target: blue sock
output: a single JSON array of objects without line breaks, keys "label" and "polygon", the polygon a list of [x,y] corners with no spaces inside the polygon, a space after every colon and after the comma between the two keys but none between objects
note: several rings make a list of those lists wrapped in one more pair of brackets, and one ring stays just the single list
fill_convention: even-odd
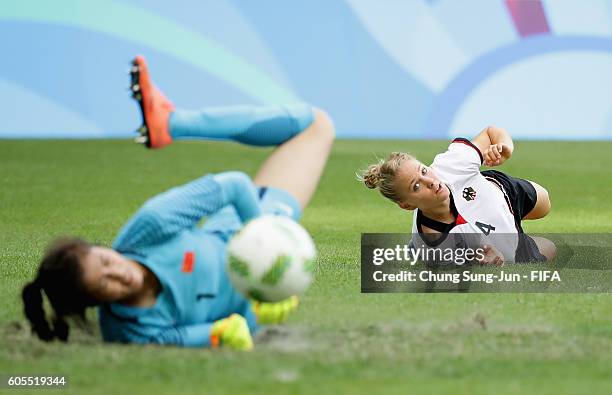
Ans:
[{"label": "blue sock", "polygon": [[196,111],[178,110],[170,115],[170,132],[173,138],[180,139],[219,139],[232,140],[246,144],[258,146],[274,146],[279,145],[293,137],[311,124],[314,118],[312,108],[306,104],[295,104],[297,105],[259,107],[253,106],[243,106],[212,108]]}]

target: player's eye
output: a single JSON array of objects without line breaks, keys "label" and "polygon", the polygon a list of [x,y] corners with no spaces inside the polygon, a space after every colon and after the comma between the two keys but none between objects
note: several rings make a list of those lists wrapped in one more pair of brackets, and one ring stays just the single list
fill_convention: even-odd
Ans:
[{"label": "player's eye", "polygon": [[422,175],[426,175],[427,173],[427,168],[423,167],[422,172],[421,170],[422,174]]},{"label": "player's eye", "polygon": [[420,188],[420,183],[418,182],[414,184],[413,189],[415,192],[419,190],[418,189]]}]

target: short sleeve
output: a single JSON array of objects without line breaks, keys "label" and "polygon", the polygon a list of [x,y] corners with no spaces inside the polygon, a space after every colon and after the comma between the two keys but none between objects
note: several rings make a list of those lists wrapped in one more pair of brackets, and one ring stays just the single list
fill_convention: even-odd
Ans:
[{"label": "short sleeve", "polygon": [[447,150],[443,153],[436,155],[431,166],[435,172],[448,182],[452,182],[453,178],[460,177],[470,176],[479,173],[480,167],[483,161],[482,153],[473,143],[466,139],[462,138],[456,138],[449,146]]}]

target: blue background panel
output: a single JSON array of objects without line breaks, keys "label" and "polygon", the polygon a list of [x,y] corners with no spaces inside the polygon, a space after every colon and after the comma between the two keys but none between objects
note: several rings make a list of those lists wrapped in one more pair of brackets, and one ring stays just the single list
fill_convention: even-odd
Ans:
[{"label": "blue background panel", "polygon": [[[179,108],[194,109],[224,105],[308,102],[327,110],[334,118],[340,137],[379,138],[446,138],[457,135],[473,135],[489,124],[501,125],[518,137],[528,139],[612,139],[612,79],[609,72],[612,61],[612,1],[596,0],[589,2],[538,0],[545,15],[532,23],[529,15],[512,15],[506,0],[437,0],[391,0],[379,3],[369,0],[297,1],[269,0],[187,0],[172,2],[157,0],[65,0],[61,2],[24,0],[0,4],[0,138],[56,138],[130,137],[140,121],[137,107],[128,97],[126,68],[137,53],[146,55],[156,83]],[[535,22],[549,26],[549,31],[529,35],[518,29]]]}]

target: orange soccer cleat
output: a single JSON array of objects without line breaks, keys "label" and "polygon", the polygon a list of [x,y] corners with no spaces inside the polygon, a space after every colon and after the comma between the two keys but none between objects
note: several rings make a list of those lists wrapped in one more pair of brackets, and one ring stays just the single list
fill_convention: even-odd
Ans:
[{"label": "orange soccer cleat", "polygon": [[146,147],[155,149],[164,147],[172,142],[172,138],[169,131],[169,120],[170,114],[176,109],[171,101],[167,99],[163,93],[151,82],[148,69],[144,57],[139,55],[132,61],[132,65],[130,70],[131,80],[130,88],[134,99],[138,102],[141,110],[143,121],[142,125],[138,130],[140,136],[136,138],[136,142],[147,145]]}]

